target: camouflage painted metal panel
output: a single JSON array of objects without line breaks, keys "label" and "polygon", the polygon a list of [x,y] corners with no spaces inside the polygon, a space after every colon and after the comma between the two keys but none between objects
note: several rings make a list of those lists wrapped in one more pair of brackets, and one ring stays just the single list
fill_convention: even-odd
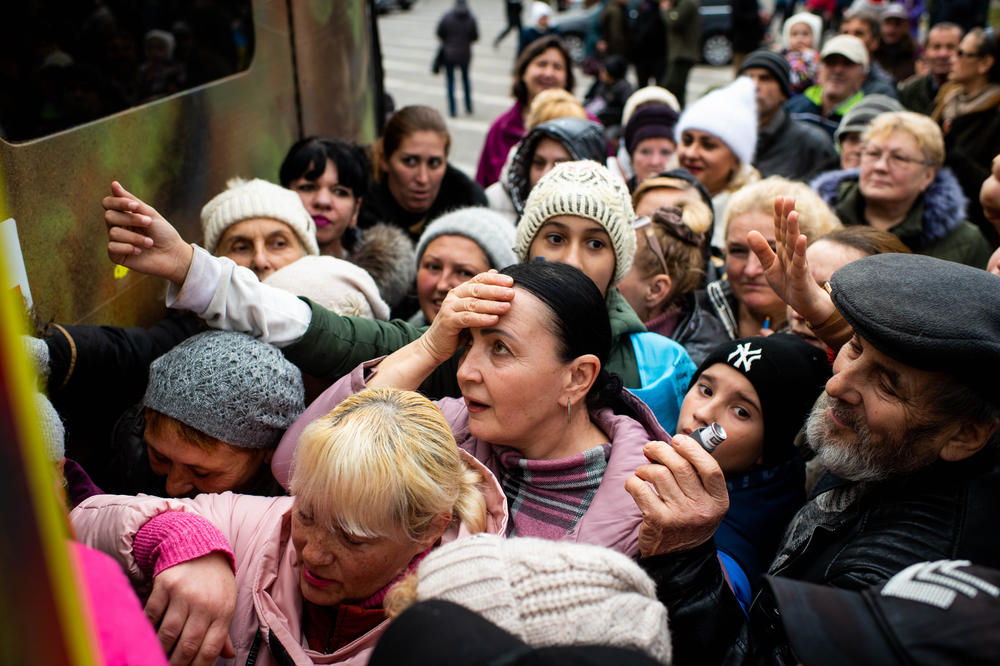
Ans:
[{"label": "camouflage painted metal panel", "polygon": [[[164,282],[131,273],[118,277],[106,254],[106,238],[100,201],[114,178],[153,206],[176,225],[187,240],[200,241],[199,211],[233,176],[260,177],[275,181],[286,148],[303,134],[298,118],[289,3],[277,1],[253,0],[253,16],[256,47],[247,71],[47,137],[13,145],[0,140],[0,219],[15,218],[37,315],[41,321],[130,325],[151,323],[162,315]],[[309,86],[301,113],[307,133],[326,132],[344,139],[371,140],[373,123],[370,41],[364,0],[294,2],[295,47],[304,49],[302,86]]]}]

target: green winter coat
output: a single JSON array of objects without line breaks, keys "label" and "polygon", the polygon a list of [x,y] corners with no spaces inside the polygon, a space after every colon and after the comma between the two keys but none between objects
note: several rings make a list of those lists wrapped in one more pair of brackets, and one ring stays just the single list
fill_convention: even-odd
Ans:
[{"label": "green winter coat", "polygon": [[[929,220],[941,216],[939,211],[928,210],[928,196],[936,199],[942,195],[930,188],[927,193],[919,197],[903,220],[889,231],[895,235],[914,252],[979,268],[985,268],[991,254],[991,247],[977,227],[961,217],[959,211],[953,211],[950,218],[941,222],[947,225],[946,233],[928,239],[927,228]],[[864,203],[857,180],[848,178],[838,184],[839,196],[834,208],[837,215],[845,225],[867,224],[863,217]],[[948,189],[958,191],[958,187],[951,173],[940,171],[935,184],[947,185]],[[947,179],[941,175],[947,173]]]}]

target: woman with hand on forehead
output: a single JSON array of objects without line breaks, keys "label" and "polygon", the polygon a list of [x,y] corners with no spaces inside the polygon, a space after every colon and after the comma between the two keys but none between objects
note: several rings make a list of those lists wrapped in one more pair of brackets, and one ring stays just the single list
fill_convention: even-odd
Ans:
[{"label": "woman with hand on forehead", "polygon": [[[111,260],[136,270],[169,278],[168,305],[193,310],[211,326],[247,332],[284,349],[286,356],[306,372],[335,382],[359,363],[392,352],[419,338],[425,330],[400,321],[380,322],[336,315],[325,309],[259,283],[227,262],[215,259],[185,243],[162,215],[116,186],[116,196],[104,198]],[[514,253],[521,262],[549,261],[567,263],[580,269],[601,292],[612,333],[610,352],[605,366],[650,405],[663,427],[674,427],[685,387],[695,367],[681,345],[647,330],[615,286],[629,272],[635,251],[634,215],[627,188],[602,165],[589,161],[558,163],[530,192],[517,232]],[[428,375],[421,389],[433,397],[458,395],[457,358],[446,360]]]},{"label": "woman with hand on forehead", "polygon": [[577,269],[559,261],[519,263],[500,271],[481,274],[451,291],[429,329],[420,338],[388,356],[362,364],[322,394],[287,432],[273,461],[276,475],[285,477],[299,434],[313,419],[354,392],[376,387],[417,388],[439,365],[461,353],[457,375],[462,397],[436,400],[461,446],[497,476],[506,496],[511,517],[507,534],[596,544],[635,556],[640,514],[624,489],[624,482],[642,459],[642,444],[667,436],[647,406],[622,389],[620,380],[606,371],[612,336],[604,299],[594,282]]}]

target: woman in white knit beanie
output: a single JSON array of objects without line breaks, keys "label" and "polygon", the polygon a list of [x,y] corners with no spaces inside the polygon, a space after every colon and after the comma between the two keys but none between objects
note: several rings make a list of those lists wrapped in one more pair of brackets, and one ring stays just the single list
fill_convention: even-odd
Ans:
[{"label": "woman in white knit beanie", "polygon": [[[754,83],[747,77],[739,77],[727,86],[712,91],[689,105],[681,115],[675,130],[679,166],[689,171],[705,186],[712,198],[716,219],[723,220],[730,195],[741,187],[759,179],[759,173],[752,167],[757,141],[757,113]],[[724,242],[721,225],[716,225],[711,242],[712,246],[721,250]]]},{"label": "woman in white knit beanie", "polygon": [[202,208],[201,219],[205,248],[212,254],[228,257],[239,265],[250,269],[262,280],[275,271],[307,255],[319,255],[316,237],[316,224],[295,192],[261,179],[246,180],[235,178],[227,182],[227,189],[214,197]]}]

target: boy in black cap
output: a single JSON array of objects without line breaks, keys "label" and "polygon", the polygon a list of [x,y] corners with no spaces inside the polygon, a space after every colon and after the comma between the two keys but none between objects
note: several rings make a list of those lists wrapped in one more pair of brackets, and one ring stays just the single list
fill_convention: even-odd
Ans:
[{"label": "boy in black cap", "polygon": [[756,86],[756,99],[758,115],[758,139],[753,164],[763,177],[778,175],[791,179],[807,181],[828,163],[837,158],[831,139],[825,132],[806,122],[794,119],[786,112],[784,105],[792,94],[789,63],[781,55],[766,49],[759,49],[748,55],[740,67],[739,74],[752,78]]},{"label": "boy in black cap", "polygon": [[728,436],[711,452],[725,475],[730,507],[714,536],[727,573],[742,604],[749,606],[761,576],[774,554],[785,526],[805,500],[805,468],[793,442],[831,373],[825,352],[790,334],[777,334],[767,337],[748,337],[722,343],[709,353],[697,371],[681,406],[677,432],[686,435],[717,422]]},{"label": "boy in black cap", "polygon": [[[994,384],[1000,368],[1000,278],[985,271],[920,255],[886,254],[859,259],[838,270],[831,281],[832,298],[810,278],[805,258],[805,238],[799,235],[793,201],[779,198],[775,203],[776,252],[754,231],[748,239],[773,289],[809,321],[815,333],[838,351],[833,374],[809,420],[809,444],[829,469],[790,524],[769,574],[854,591],[883,581],[919,561],[961,557],[1000,569],[1000,543],[995,524],[996,507],[1000,506],[1000,395]],[[647,443],[644,453],[661,464],[642,466],[627,484],[645,516],[639,539],[644,566],[660,584],[658,592],[671,614],[676,662],[740,663],[779,658],[788,648],[787,641],[775,632],[777,610],[759,597],[746,620],[722,575],[710,538],[727,507],[724,479],[716,463],[694,441],[678,435],[671,444]]]}]

